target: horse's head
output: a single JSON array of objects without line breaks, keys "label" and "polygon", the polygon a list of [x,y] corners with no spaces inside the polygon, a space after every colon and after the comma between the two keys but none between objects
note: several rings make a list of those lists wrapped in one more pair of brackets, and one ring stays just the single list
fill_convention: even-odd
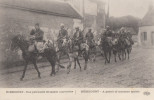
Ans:
[{"label": "horse's head", "polygon": [[117,45],[118,43],[118,38],[113,38],[111,41],[112,45]]},{"label": "horse's head", "polygon": [[87,52],[89,49],[89,47],[87,43],[81,43],[80,47],[81,45],[81,50],[85,49]]},{"label": "horse's head", "polygon": [[67,42],[67,39],[65,38],[63,39],[62,40],[62,45],[63,47],[66,46]]},{"label": "horse's head", "polygon": [[12,38],[11,43],[11,49],[12,51],[17,49],[19,46],[20,45],[21,45],[22,40],[23,42],[23,36],[21,35],[16,35],[16,36]]}]

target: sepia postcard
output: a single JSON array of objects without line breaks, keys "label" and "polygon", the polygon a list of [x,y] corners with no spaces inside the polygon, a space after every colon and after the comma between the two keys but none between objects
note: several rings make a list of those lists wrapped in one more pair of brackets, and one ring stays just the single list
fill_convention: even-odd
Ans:
[{"label": "sepia postcard", "polygon": [[154,99],[154,22],[154,0],[0,0],[0,100],[47,100],[55,99],[56,100],[150,100]]}]

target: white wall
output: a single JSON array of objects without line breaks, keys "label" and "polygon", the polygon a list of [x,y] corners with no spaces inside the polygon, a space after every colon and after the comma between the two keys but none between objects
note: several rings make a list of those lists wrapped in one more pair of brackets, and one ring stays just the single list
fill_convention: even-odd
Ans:
[{"label": "white wall", "polygon": [[[154,26],[141,26],[143,27],[139,27],[138,40],[139,45],[142,45],[151,46],[152,44],[151,40],[152,42],[151,37],[151,33],[154,32]],[[143,32],[147,32],[147,41],[142,41],[141,38],[142,40],[141,36],[142,31]]]}]

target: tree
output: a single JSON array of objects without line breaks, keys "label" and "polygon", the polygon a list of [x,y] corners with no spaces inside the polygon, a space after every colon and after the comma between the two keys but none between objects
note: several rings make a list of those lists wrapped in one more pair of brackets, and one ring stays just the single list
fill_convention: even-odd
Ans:
[{"label": "tree", "polygon": [[116,17],[118,18],[114,17],[110,17],[109,20],[108,24],[111,28],[112,30],[116,30],[121,28],[122,27],[130,27],[134,29],[137,34],[138,32],[138,26],[140,19],[132,16],[124,16],[122,17]]}]

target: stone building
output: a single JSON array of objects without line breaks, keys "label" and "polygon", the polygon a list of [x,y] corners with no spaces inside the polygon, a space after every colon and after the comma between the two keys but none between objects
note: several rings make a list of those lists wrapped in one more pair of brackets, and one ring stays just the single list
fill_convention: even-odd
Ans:
[{"label": "stone building", "polygon": [[1,57],[0,61],[2,62],[7,60],[7,62],[11,61],[12,62],[17,60],[20,59],[20,58],[17,53],[18,52],[12,52],[8,50],[10,46],[10,42],[12,37],[17,34],[22,34],[26,37],[28,38],[30,32],[33,27],[34,27],[35,23],[39,23],[41,28],[45,33],[45,37],[49,39],[54,39],[57,37],[60,24],[60,23],[64,23],[66,27],[67,28],[72,29],[74,24],[75,24],[74,19],[79,19],[79,21],[82,17],[71,5],[65,2],[60,1],[38,0],[0,0],[0,39],[1,53]]},{"label": "stone building", "polygon": [[154,10],[153,6],[150,6],[148,11],[141,21],[139,29],[138,38],[138,42],[140,46],[149,47],[154,47]]}]

